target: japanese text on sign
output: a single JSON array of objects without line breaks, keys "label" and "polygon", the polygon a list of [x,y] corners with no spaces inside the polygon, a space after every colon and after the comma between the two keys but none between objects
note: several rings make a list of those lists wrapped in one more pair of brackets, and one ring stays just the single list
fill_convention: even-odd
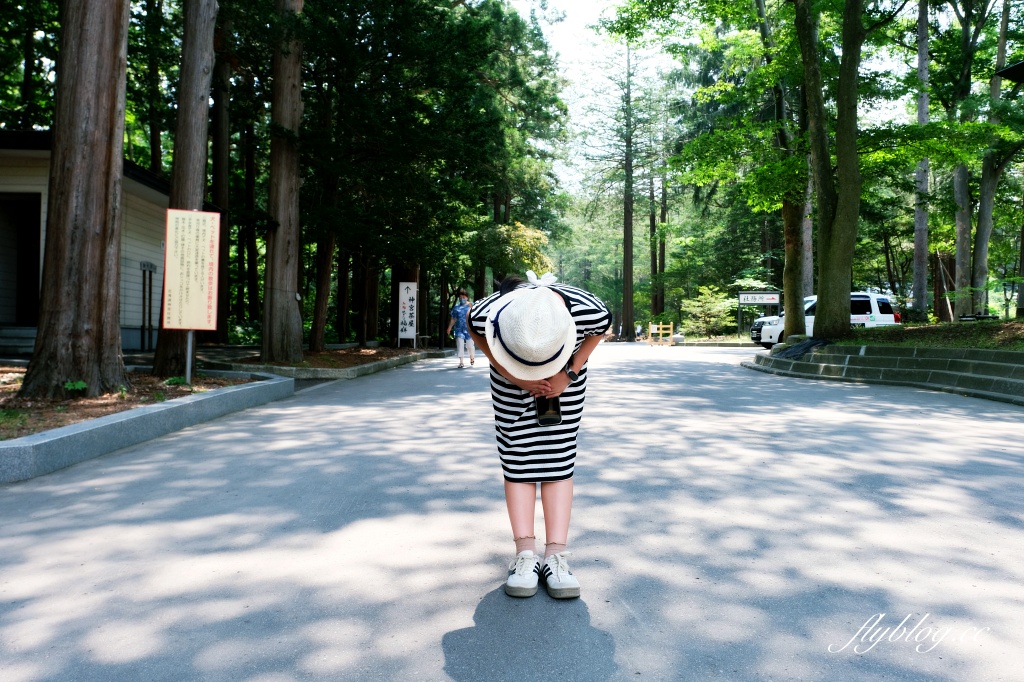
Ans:
[{"label": "japanese text on sign", "polygon": [[219,247],[220,213],[168,209],[165,258],[165,280],[163,294],[163,329],[216,330],[217,308],[217,271]]},{"label": "japanese text on sign", "polygon": [[411,339],[415,340],[416,334],[417,282],[400,282],[399,287],[399,330],[398,339]]},{"label": "japanese text on sign", "polygon": [[781,299],[781,292],[775,291],[766,291],[762,292],[739,292],[739,305],[761,305],[772,304],[776,305],[780,303]]}]

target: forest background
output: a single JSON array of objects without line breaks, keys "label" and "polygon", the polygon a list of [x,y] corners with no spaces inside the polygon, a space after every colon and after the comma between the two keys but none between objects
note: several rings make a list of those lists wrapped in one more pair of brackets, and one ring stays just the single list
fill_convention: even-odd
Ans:
[{"label": "forest background", "polygon": [[[123,106],[118,138],[124,156],[171,181],[175,204],[175,167],[191,144],[202,150],[197,197],[223,211],[219,327],[206,341],[261,344],[267,359],[300,360],[302,350],[340,341],[396,341],[397,282],[418,280],[424,308],[420,332],[439,343],[457,287],[482,297],[506,274],[549,270],[609,301],[623,339],[635,339],[634,324],[668,320],[708,335],[735,331],[736,291],[779,288],[790,301],[814,293],[833,303],[834,325],[849,326],[845,298],[851,290],[883,291],[898,299],[909,319],[954,319],[971,311],[1011,315],[1023,275],[1024,191],[1020,153],[1024,143],[1018,84],[994,73],[1022,58],[1019,1],[972,0],[925,2],[712,0],[698,5],[668,0],[634,0],[611,8],[586,36],[602,47],[589,76],[568,83],[544,34],[561,19],[558,3],[378,1],[322,2],[295,0],[142,0],[125,3]],[[63,89],[104,85],[61,80],[73,53],[90,46],[67,41],[67,2],[36,0],[0,7],[0,130],[51,129]],[[164,375],[181,374],[182,342],[175,334],[161,334]],[[186,128],[187,92],[198,84],[203,123]],[[41,376],[36,391],[59,394],[64,367]],[[123,378],[81,373],[97,391],[117,389]],[[294,161],[275,165],[273,146],[293,152]],[[283,208],[281,184],[294,186],[294,203]],[[293,248],[288,268],[272,263]],[[50,306],[67,306],[54,291]],[[116,14],[121,2],[101,3]]]}]

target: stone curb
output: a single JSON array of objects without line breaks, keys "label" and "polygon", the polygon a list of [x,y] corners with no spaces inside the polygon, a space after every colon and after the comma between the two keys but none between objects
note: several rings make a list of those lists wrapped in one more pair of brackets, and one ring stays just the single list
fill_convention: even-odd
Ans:
[{"label": "stone curb", "polygon": [[455,350],[428,350],[399,357],[382,360],[353,367],[332,369],[323,368],[286,367],[271,365],[263,365],[244,363],[204,362],[202,367],[232,371],[250,371],[270,373],[295,379],[331,380],[352,379],[389,369],[423,359],[451,357],[455,355]]},{"label": "stone curb", "polygon": [[191,395],[106,416],[6,441],[0,441],[0,484],[18,482],[39,476],[151,439],[234,412],[261,405],[290,396],[294,393],[294,379],[248,369],[243,372],[203,371],[212,376],[228,376],[249,375],[255,382]]},{"label": "stone curb", "polygon": [[728,347],[751,348],[760,348],[761,346],[752,342],[738,341],[708,342],[685,341],[674,345],[680,346],[695,347]]},{"label": "stone curb", "polygon": [[[829,346],[809,353],[801,360],[775,358],[769,355],[758,355],[753,362],[742,362],[741,367],[788,377],[915,387],[1024,406],[1024,386],[1019,378],[1022,368],[1017,362],[1024,362],[1024,353],[1000,351],[970,351],[966,349],[952,349],[943,357],[943,349],[919,349],[900,347]],[[1002,365],[1001,377],[993,365]],[[842,353],[839,348],[850,348],[852,353]]]}]

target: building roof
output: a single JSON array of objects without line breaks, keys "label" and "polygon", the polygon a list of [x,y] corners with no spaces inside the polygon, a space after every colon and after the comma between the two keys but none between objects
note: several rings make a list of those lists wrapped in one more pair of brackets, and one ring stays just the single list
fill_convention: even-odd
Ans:
[{"label": "building roof", "polygon": [[[52,132],[48,130],[42,131],[22,131],[0,130],[0,150],[31,151],[52,151]],[[170,197],[170,181],[163,176],[155,173],[140,165],[135,163],[128,159],[124,159],[123,171],[124,177],[135,181],[166,196]],[[220,211],[218,207],[209,202],[204,202],[204,210],[211,211]]]}]

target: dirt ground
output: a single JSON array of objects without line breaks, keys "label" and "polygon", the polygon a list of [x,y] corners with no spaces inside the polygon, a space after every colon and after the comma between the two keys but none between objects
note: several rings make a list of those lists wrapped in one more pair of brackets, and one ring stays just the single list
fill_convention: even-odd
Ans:
[{"label": "dirt ground", "polygon": [[91,398],[75,398],[67,400],[18,399],[17,394],[26,370],[21,367],[0,366],[0,440],[12,439],[106,415],[189,395],[247,382],[243,379],[205,377],[198,373],[194,375],[192,386],[169,384],[164,380],[148,374],[134,372],[127,374],[130,384],[124,391]]},{"label": "dirt ground", "polygon": [[[20,367],[4,366],[0,362],[0,440],[12,439],[163,401],[246,382],[248,380],[206,377],[199,370],[194,376],[192,386],[175,385],[147,374],[134,372],[129,374],[130,385],[125,391],[92,398],[79,398],[57,401],[19,399],[16,395],[26,371]],[[345,368],[417,352],[410,348],[352,348],[319,353],[306,353],[300,367]],[[245,362],[259,363],[257,358]]]},{"label": "dirt ground", "polygon": [[[308,368],[320,368],[341,369],[420,352],[423,350],[408,347],[396,348],[387,347],[369,348],[354,347],[336,350],[331,350],[315,353],[304,353],[302,362],[292,366]],[[242,361],[247,363],[283,366],[286,363],[264,363],[257,358],[251,358]]]}]

